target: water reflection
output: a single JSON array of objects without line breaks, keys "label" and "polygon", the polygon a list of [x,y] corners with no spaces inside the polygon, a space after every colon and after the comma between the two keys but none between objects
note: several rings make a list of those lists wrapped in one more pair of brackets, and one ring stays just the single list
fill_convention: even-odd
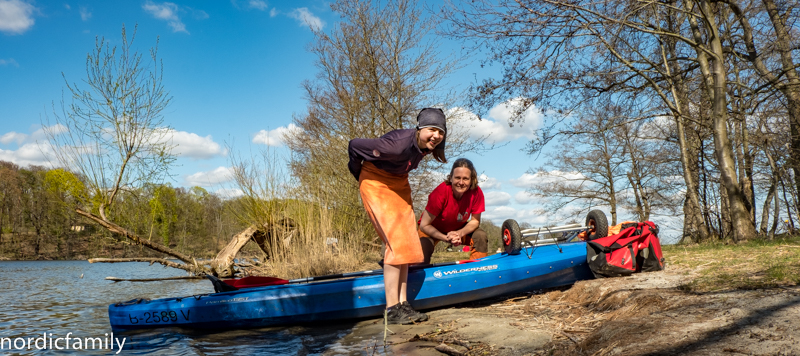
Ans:
[{"label": "water reflection", "polygon": [[[144,297],[152,299],[213,292],[213,288],[208,281],[202,280],[151,282],[143,283],[121,282],[113,283],[103,279],[108,276],[122,277],[153,278],[184,275],[181,271],[150,266],[146,263],[106,264],[90,264],[84,261],[0,261],[0,326],[0,338],[41,338],[43,333],[52,334],[53,338],[63,337],[70,333],[73,338],[110,338],[111,330],[108,320],[107,307],[111,303]],[[126,338],[121,354],[136,355],[156,354],[161,355],[224,355],[277,354],[300,355],[341,354],[373,354],[367,347],[371,344],[367,339],[344,346],[340,341],[353,330],[356,324],[338,324],[222,331],[203,331],[169,328],[113,333],[116,339]],[[52,350],[38,350],[34,347],[29,350],[12,350],[11,354],[48,354],[57,352]],[[86,354],[85,350],[57,350],[58,354]],[[114,349],[94,354],[115,354],[118,348]],[[9,350],[6,342],[0,354],[8,354]]]}]

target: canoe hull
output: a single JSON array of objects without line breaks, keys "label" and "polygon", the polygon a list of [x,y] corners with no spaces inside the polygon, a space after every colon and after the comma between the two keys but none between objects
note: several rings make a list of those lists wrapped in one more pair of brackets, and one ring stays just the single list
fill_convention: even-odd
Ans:
[{"label": "canoe hull", "polygon": [[[382,275],[300,284],[295,284],[250,288],[229,292],[139,302],[125,305],[113,304],[109,306],[109,317],[112,328],[118,330],[176,326],[203,329],[224,329],[257,327],[373,317],[381,316],[385,307],[385,295]],[[523,249],[520,255],[497,254],[472,263],[428,268],[409,271],[408,298],[414,308],[423,310],[504,295],[571,284],[579,280],[592,278],[586,259],[585,243],[580,242],[561,245],[562,252],[554,245]]]}]

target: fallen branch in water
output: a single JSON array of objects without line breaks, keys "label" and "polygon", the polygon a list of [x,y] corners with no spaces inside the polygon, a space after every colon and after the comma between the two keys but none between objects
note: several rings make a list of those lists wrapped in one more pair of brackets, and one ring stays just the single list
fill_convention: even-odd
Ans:
[{"label": "fallen branch in water", "polygon": [[104,279],[109,280],[116,282],[124,281],[135,282],[148,282],[155,281],[178,280],[190,280],[203,279],[206,277],[198,276],[185,276],[169,277],[159,278],[137,279],[130,279],[114,277],[109,276]]},{"label": "fallen branch in water", "polygon": [[88,262],[93,263],[111,263],[134,262],[147,262],[151,264],[158,263],[168,267],[178,268],[181,269],[188,270],[186,265],[174,262],[166,259],[160,258],[93,258],[88,260]]}]

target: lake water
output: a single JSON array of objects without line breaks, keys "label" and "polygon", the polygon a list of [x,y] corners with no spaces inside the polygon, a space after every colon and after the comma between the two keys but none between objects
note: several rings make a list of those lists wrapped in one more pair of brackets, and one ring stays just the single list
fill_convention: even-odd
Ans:
[{"label": "lake water", "polygon": [[[213,332],[168,328],[112,334],[106,311],[109,304],[139,298],[157,298],[185,296],[214,292],[211,283],[205,280],[150,282],[111,282],[104,279],[108,276],[127,278],[153,278],[186,275],[183,271],[143,263],[93,264],[83,261],[0,261],[0,342],[0,355],[31,354],[100,354],[141,355],[145,354],[166,355],[320,355],[381,354],[380,349],[376,350],[370,347],[375,342],[364,338],[343,338],[357,328],[355,323],[238,330]],[[56,345],[65,348],[65,340],[51,342],[68,335],[86,342],[84,349],[94,345],[94,351],[68,349],[56,350]],[[72,338],[66,345],[78,346]],[[125,338],[120,352],[118,345]]]}]

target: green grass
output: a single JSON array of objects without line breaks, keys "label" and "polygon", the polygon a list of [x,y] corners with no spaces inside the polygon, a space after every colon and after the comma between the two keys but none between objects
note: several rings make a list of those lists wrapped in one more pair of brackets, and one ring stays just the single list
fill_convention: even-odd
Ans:
[{"label": "green grass", "polygon": [[800,236],[784,236],[773,240],[755,239],[739,244],[716,242],[691,245],[671,245],[662,247],[668,264],[698,276],[682,288],[694,292],[713,292],[727,290],[748,290],[800,285]]}]

